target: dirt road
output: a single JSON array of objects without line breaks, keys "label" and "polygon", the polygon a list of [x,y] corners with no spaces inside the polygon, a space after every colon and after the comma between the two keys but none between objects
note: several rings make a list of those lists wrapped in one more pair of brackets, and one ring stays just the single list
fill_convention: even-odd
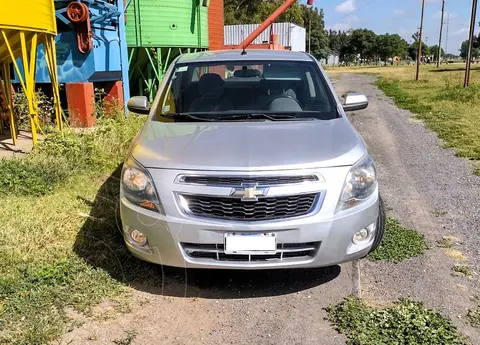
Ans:
[{"label": "dirt road", "polygon": [[[378,166],[381,191],[391,214],[405,225],[423,233],[431,247],[425,255],[399,264],[363,260],[360,264],[362,297],[379,303],[392,301],[399,297],[411,296],[451,317],[462,332],[470,336],[473,344],[480,344],[479,330],[467,326],[463,319],[468,309],[475,306],[474,297],[479,295],[478,274],[471,279],[451,275],[453,265],[463,259],[474,271],[478,273],[480,253],[479,213],[480,178],[472,175],[472,166],[452,153],[439,147],[436,137],[406,111],[399,110],[372,84],[374,77],[355,75],[336,75],[334,79],[338,94],[351,90],[365,93],[370,99],[369,109],[350,116],[354,125],[367,142]],[[214,271],[187,271],[157,268],[163,279],[161,285],[145,284],[132,287],[132,311],[126,314],[109,313],[109,304],[98,306],[95,318],[80,318],[83,324],[69,333],[61,340],[61,344],[296,344],[314,344],[335,345],[345,344],[345,339],[334,331],[324,319],[326,306],[337,303],[356,290],[357,272],[352,263],[323,269],[261,272]],[[455,247],[457,252],[438,247],[434,244],[445,235],[456,236],[460,242]]]}]

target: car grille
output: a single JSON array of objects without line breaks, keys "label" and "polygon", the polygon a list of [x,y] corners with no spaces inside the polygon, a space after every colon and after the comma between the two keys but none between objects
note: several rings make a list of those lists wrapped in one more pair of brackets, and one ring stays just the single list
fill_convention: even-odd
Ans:
[{"label": "car grille", "polygon": [[315,175],[305,175],[301,176],[262,176],[258,177],[238,176],[185,176],[180,180],[184,183],[205,185],[226,186],[238,186],[242,184],[249,183],[261,185],[280,185],[293,184],[318,181],[320,179]]},{"label": "car grille", "polygon": [[314,257],[320,246],[320,242],[310,242],[308,243],[297,243],[277,244],[277,253],[268,255],[263,254],[259,255],[229,254],[225,254],[223,244],[202,244],[182,243],[182,248],[189,257],[200,259],[212,259],[218,261],[282,261],[290,259],[305,260]]},{"label": "car grille", "polygon": [[193,195],[182,195],[188,205],[188,213],[196,216],[223,219],[242,221],[255,221],[281,219],[303,216],[309,214],[314,208],[319,196],[318,192],[313,194],[307,194],[276,197],[261,197],[256,201],[243,201],[239,198],[221,197]]}]

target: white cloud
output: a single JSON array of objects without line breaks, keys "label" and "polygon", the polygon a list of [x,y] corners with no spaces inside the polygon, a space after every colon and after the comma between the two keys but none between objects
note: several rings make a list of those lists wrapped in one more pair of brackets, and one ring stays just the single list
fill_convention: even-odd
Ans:
[{"label": "white cloud", "polygon": [[451,35],[458,36],[456,35],[461,35],[465,33],[468,33],[470,29],[468,28],[470,27],[465,27],[458,29],[451,33]]},{"label": "white cloud", "polygon": [[401,9],[394,9],[393,13],[396,15],[401,15],[405,14],[405,10]]},{"label": "white cloud", "polygon": [[356,0],[345,0],[345,1],[336,6],[336,11],[342,13],[350,13],[355,11],[356,9]]},{"label": "white cloud", "polygon": [[355,15],[348,15],[344,20],[333,25],[331,29],[336,30],[341,30],[343,31],[348,30],[357,26],[361,23],[361,21],[359,17]]}]

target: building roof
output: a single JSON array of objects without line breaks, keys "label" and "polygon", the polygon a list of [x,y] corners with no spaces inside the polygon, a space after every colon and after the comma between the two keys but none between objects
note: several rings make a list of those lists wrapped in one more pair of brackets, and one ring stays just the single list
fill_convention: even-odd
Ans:
[{"label": "building roof", "polygon": [[247,55],[241,55],[242,50],[232,50],[210,51],[200,52],[181,55],[177,63],[205,62],[228,61],[251,61],[274,60],[299,61],[311,61],[314,59],[310,55],[304,52],[296,52],[284,50],[268,50],[250,49],[246,48]]}]

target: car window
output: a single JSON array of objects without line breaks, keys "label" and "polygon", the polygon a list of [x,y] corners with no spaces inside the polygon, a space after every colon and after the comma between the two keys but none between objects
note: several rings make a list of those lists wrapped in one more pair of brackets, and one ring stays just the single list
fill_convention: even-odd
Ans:
[{"label": "car window", "polygon": [[155,119],[161,121],[172,120],[176,114],[183,114],[187,113],[201,119],[214,120],[228,120],[233,115],[241,115],[262,113],[267,115],[278,114],[288,115],[296,119],[303,118],[329,120],[337,117],[336,104],[324,77],[314,62],[280,61],[231,61],[219,63],[200,63],[180,64],[176,66],[168,82],[162,92]]}]

